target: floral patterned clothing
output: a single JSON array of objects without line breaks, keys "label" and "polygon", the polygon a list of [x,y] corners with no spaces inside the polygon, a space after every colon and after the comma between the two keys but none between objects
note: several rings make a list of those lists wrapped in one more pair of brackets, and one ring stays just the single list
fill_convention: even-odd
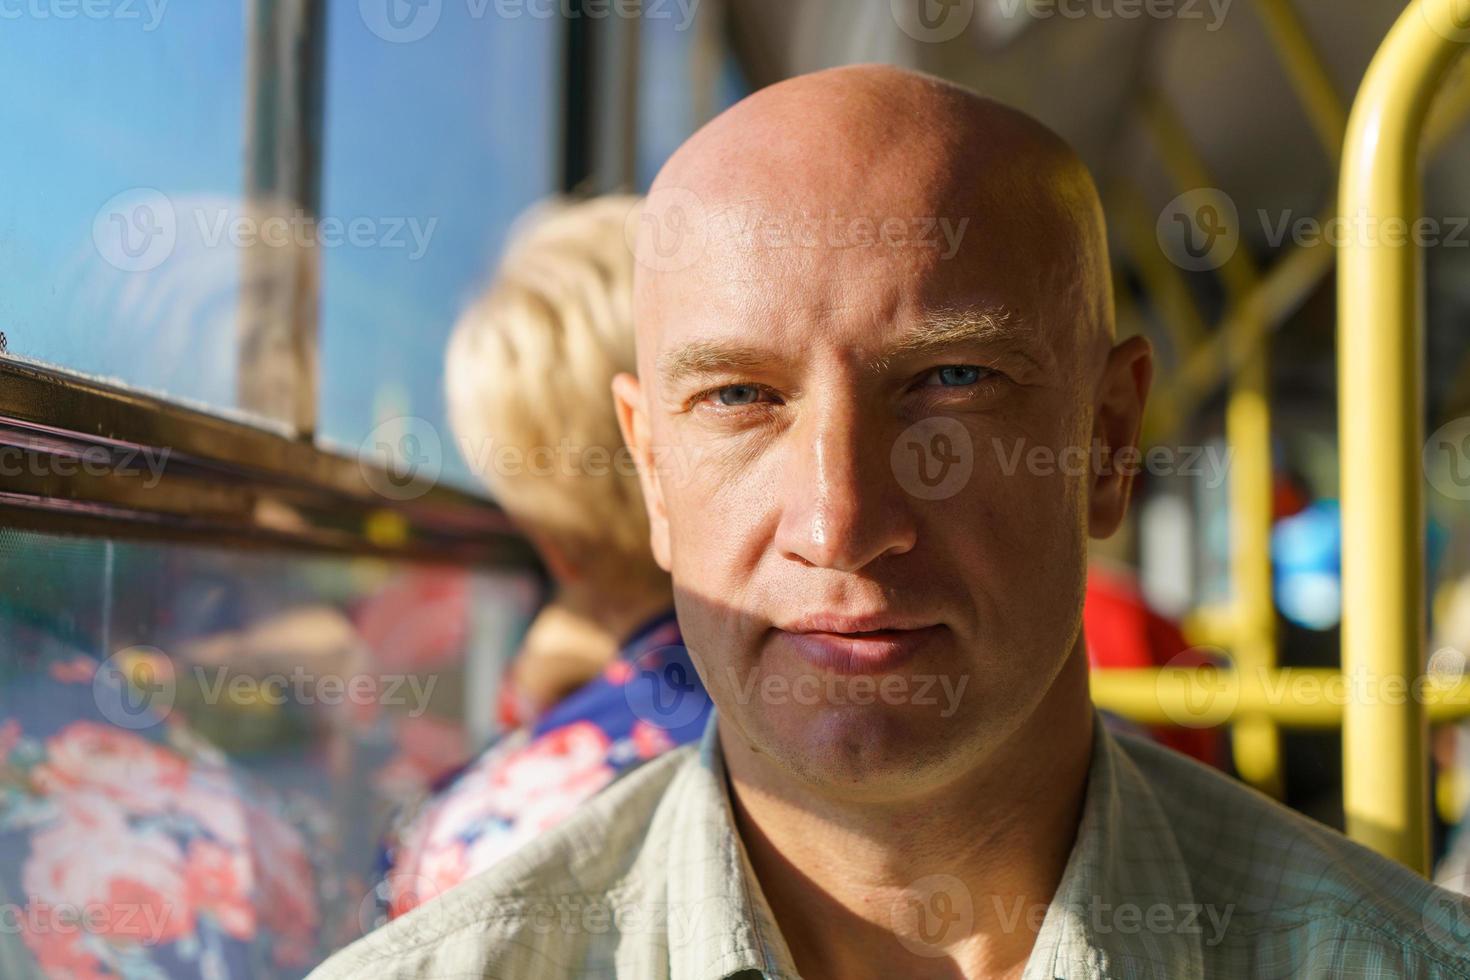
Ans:
[{"label": "floral patterned clothing", "polygon": [[603,673],[546,713],[533,726],[519,728],[497,739],[475,759],[442,782],[438,790],[388,842],[379,897],[387,918],[396,917],[500,861],[527,841],[565,820],[584,802],[626,772],[678,746],[699,740],[711,706],[670,611],[638,630]]},{"label": "floral patterned clothing", "polygon": [[0,930],[0,976],[15,980],[41,976],[66,980],[300,977],[324,955],[315,842],[306,826],[321,826],[308,812],[288,812],[280,798],[233,768],[218,751],[195,737],[178,714],[120,714],[126,682],[105,664],[75,650],[48,655],[0,651],[0,911],[7,919]]}]

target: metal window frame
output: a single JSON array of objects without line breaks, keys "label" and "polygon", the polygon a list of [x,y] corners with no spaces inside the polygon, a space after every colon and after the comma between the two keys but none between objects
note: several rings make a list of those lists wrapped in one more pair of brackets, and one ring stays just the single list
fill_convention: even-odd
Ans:
[{"label": "metal window frame", "polygon": [[641,0],[630,0],[634,16],[611,15],[594,9],[595,0],[572,0],[565,12],[561,189],[568,196],[632,191],[636,183],[638,109],[642,15]]},{"label": "metal window frame", "polygon": [[183,406],[127,389],[11,358],[0,358],[0,524],[40,531],[113,537],[144,537],[218,546],[341,552],[427,561],[537,569],[534,552],[498,507],[474,495],[437,485],[409,485],[400,501],[377,491],[398,477],[373,463],[326,451],[280,431]]},{"label": "metal window frame", "polygon": [[[247,68],[245,110],[245,212],[260,226],[273,217],[317,219],[320,209],[326,45],[325,0],[250,0],[247,7]],[[284,245],[257,241],[241,250],[241,293],[238,308],[238,404],[245,410],[284,423],[305,439],[317,431],[318,358],[321,251],[294,240]]]}]

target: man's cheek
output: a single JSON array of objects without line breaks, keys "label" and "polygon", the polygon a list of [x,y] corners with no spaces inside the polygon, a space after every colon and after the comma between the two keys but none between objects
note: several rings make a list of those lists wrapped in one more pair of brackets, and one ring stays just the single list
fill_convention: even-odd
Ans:
[{"label": "man's cheek", "polygon": [[1031,577],[1036,569],[1052,568],[1075,543],[1073,539],[1083,534],[1077,496],[1069,481],[1055,476],[1008,476],[998,473],[981,474],[963,493],[938,505],[928,521],[932,533],[938,532],[955,555],[957,566],[974,570],[994,569],[1013,585]]}]

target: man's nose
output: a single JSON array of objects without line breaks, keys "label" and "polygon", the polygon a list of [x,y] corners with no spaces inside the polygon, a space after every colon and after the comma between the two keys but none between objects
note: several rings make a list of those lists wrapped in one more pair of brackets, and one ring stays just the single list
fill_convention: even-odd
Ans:
[{"label": "man's nose", "polygon": [[890,467],[890,453],[877,424],[865,424],[855,400],[823,409],[798,422],[787,435],[791,440],[777,490],[782,510],[775,541],[783,556],[814,566],[842,571],[856,571],[885,555],[902,554],[915,546],[916,530],[911,509]]}]

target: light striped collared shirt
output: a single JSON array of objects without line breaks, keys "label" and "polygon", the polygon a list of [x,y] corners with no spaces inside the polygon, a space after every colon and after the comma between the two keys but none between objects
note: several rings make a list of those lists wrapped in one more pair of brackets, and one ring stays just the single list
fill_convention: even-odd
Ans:
[{"label": "light striped collared shirt", "polygon": [[[978,915],[1009,928],[1040,928],[1024,980],[1238,978],[1470,978],[1470,908],[1460,899],[1204,766],[1139,739],[1111,734],[1098,723],[1081,825],[1058,890],[1048,906],[1032,910],[971,891],[957,878],[936,874],[915,883],[912,900],[892,913],[911,917],[933,949],[908,947],[922,955],[965,933]],[[735,828],[713,717],[702,741],[650,763],[616,783],[572,818],[493,868],[360,940],[319,968],[314,980],[372,978],[615,978],[687,980],[798,976]]]}]

